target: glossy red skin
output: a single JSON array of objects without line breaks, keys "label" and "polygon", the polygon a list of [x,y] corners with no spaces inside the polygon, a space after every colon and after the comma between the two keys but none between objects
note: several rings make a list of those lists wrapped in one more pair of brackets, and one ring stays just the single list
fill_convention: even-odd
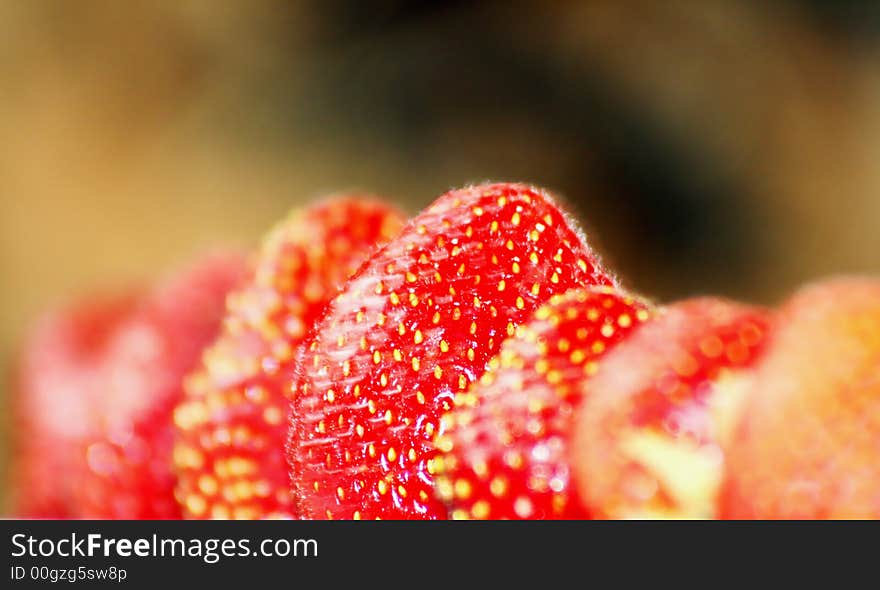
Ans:
[{"label": "glossy red skin", "polygon": [[[722,447],[724,432],[719,417],[724,421],[736,419],[737,399],[718,385],[735,371],[745,371],[759,359],[765,347],[772,319],[768,311],[719,299],[703,298],[680,302],[670,306],[607,356],[598,373],[587,385],[588,395],[579,409],[572,453],[575,478],[581,498],[595,518],[641,518],[645,517],[710,518],[717,516],[717,482],[700,491],[699,502],[680,497],[663,476],[663,464],[653,465],[632,451],[628,444],[636,437],[651,436],[652,443],[718,458],[709,475],[719,480],[723,467]],[[683,463],[688,472],[681,476],[689,479],[703,469],[704,462]],[[718,391],[723,398],[713,397]]]},{"label": "glossy red skin", "polygon": [[178,432],[175,461],[179,478],[176,493],[187,518],[292,518],[296,516],[283,449],[286,436],[288,403],[283,378],[289,369],[291,355],[339,287],[376,247],[394,236],[404,226],[401,214],[373,198],[355,196],[331,198],[293,213],[268,235],[254,261],[253,275],[244,287],[230,297],[223,332],[206,353],[203,364],[186,380],[187,395],[174,413]]},{"label": "glossy red skin", "polygon": [[102,379],[104,354],[109,340],[136,306],[137,295],[130,293],[92,298],[46,314],[34,325],[22,349],[17,371],[13,404],[16,428],[12,440],[13,465],[10,480],[14,497],[13,514],[27,518],[70,518],[76,510],[71,501],[74,478],[59,478],[58,473],[72,473],[76,455],[68,450],[90,432],[98,428],[92,397]]},{"label": "glossy red skin", "polygon": [[438,464],[437,492],[447,505],[451,516],[457,519],[583,519],[589,517],[571,482],[568,449],[572,432],[574,411],[587,393],[585,383],[601,364],[601,358],[651,316],[650,305],[606,287],[573,289],[563,296],[555,296],[506,342],[481,379],[465,393],[456,395],[454,409],[444,417],[445,434],[436,442],[441,453]]},{"label": "glossy red skin", "polygon": [[433,519],[446,517],[446,508],[433,497],[435,446],[442,413],[450,409],[454,395],[478,379],[505,339],[552,295],[578,285],[615,283],[601,268],[582,237],[545,192],[527,185],[493,184],[450,191],[406,226],[401,234],[378,252],[352,277],[316,326],[313,338],[304,347],[293,372],[291,426],[287,452],[294,486],[304,518]]},{"label": "glossy red skin", "polygon": [[181,516],[173,495],[174,476],[171,466],[173,431],[170,412],[181,395],[181,379],[198,362],[202,348],[218,334],[226,293],[242,279],[244,267],[241,257],[226,254],[213,256],[161,283],[158,287],[131,301],[122,311],[107,312],[114,318],[96,333],[86,333],[77,356],[66,366],[57,364],[58,358],[47,348],[31,348],[28,354],[46,364],[25,370],[33,375],[25,383],[39,383],[45,374],[76,375],[75,379],[44,381],[38,390],[26,386],[21,395],[36,402],[27,405],[27,414],[44,427],[24,433],[43,453],[26,457],[48,481],[23,478],[17,483],[23,496],[55,484],[63,511],[49,516],[102,519],[172,519]]},{"label": "glossy red skin", "polygon": [[830,280],[801,289],[780,309],[778,327],[766,354],[757,368],[751,395],[739,428],[727,446],[728,466],[721,496],[721,517],[736,519],[880,519],[880,280],[851,278]]}]

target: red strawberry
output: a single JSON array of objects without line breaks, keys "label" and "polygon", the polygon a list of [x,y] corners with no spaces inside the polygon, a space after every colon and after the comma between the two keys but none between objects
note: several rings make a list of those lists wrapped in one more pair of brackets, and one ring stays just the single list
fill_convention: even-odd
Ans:
[{"label": "red strawberry", "polygon": [[575,519],[588,517],[571,485],[567,452],[572,426],[572,414],[586,392],[584,384],[597,369],[599,359],[651,315],[645,303],[606,287],[591,287],[552,297],[548,304],[538,309],[531,321],[518,329],[515,336],[507,340],[478,383],[467,392],[455,395],[455,408],[442,419],[446,433],[436,441],[442,455],[434,462],[438,465],[437,492],[450,508],[452,518],[505,519]]},{"label": "red strawberry", "polygon": [[77,483],[72,477],[61,477],[57,474],[71,474],[77,458],[70,448],[99,427],[91,399],[98,390],[102,379],[103,359],[108,343],[122,322],[129,316],[136,304],[137,298],[134,293],[109,297],[96,297],[47,314],[34,326],[23,348],[17,376],[16,395],[13,401],[16,427],[12,453],[14,460],[12,479],[14,486],[16,515],[29,518],[68,518],[76,512],[71,504],[72,487]]},{"label": "red strawberry", "polygon": [[645,518],[652,517],[707,518],[716,516],[716,502],[723,466],[723,456],[720,447],[731,424],[736,421],[743,388],[731,386],[730,372],[751,366],[761,354],[768,328],[768,313],[764,310],[715,299],[697,299],[674,304],[609,354],[595,377],[587,384],[588,393],[577,417],[572,455],[576,486],[594,518]]},{"label": "red strawberry", "polygon": [[777,330],[768,350],[757,369],[744,417],[727,449],[728,467],[722,494],[722,516],[727,518],[792,519],[880,519],[880,281],[864,279],[838,279],[802,289],[780,311]]},{"label": "red strawberry", "polygon": [[[212,257],[119,309],[98,312],[109,320],[99,320],[97,329],[88,328],[60,358],[38,341],[28,352],[29,363],[25,364],[24,410],[38,427],[21,434],[23,445],[40,449],[41,455],[28,454],[28,461],[59,468],[53,472],[37,468],[48,481],[35,482],[25,477],[20,482],[23,494],[55,484],[65,510],[61,515],[76,518],[177,518],[180,513],[173,497],[174,476],[171,469],[172,433],[171,410],[180,396],[182,376],[197,363],[201,350],[218,332],[226,292],[242,278],[242,259],[226,255]],[[58,325],[75,325],[79,320],[76,314]]]},{"label": "red strawberry", "polygon": [[352,277],[317,325],[312,340],[303,348],[295,371],[288,457],[303,516],[311,518],[444,518],[447,510],[433,498],[435,449],[432,441],[438,433],[441,414],[450,409],[453,397],[479,378],[504,341],[549,297],[578,285],[613,284],[581,236],[545,191],[518,184],[490,184],[448,192],[410,222],[400,235],[380,250]]},{"label": "red strawberry", "polygon": [[399,213],[371,199],[352,197],[332,199],[293,214],[270,233],[256,259],[253,279],[230,298],[223,333],[205,355],[204,365],[187,381],[187,395],[174,414],[179,433],[175,450],[175,462],[179,478],[177,493],[187,518],[257,518],[295,515],[283,450],[287,429],[287,402],[282,377],[287,373],[290,356],[339,287],[376,246],[394,236],[403,225]]},{"label": "red strawberry", "polygon": [[180,518],[180,510],[173,497],[175,478],[171,463],[174,435],[171,412],[182,396],[182,377],[196,365],[204,348],[219,332],[226,295],[244,278],[244,261],[238,256],[223,255],[211,257],[158,285],[114,336],[106,355],[100,390],[101,398],[96,409],[102,421],[101,430],[87,442],[84,452],[88,467],[81,482],[76,485],[74,497],[82,516],[90,518]]}]

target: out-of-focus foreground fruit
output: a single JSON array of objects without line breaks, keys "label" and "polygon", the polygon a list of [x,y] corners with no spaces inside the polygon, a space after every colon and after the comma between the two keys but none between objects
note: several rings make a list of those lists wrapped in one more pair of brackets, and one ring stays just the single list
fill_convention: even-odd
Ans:
[{"label": "out-of-focus foreground fruit", "polygon": [[779,312],[779,327],[764,358],[757,369],[754,385],[742,422],[728,446],[728,470],[722,493],[722,516],[727,518],[790,519],[880,519],[880,282],[866,279],[838,279],[802,289]]},{"label": "out-of-focus foreground fruit", "polygon": [[296,517],[297,511],[293,501],[284,453],[289,403],[284,386],[293,353],[340,286],[376,247],[397,234],[404,224],[400,213],[372,198],[354,196],[328,199],[303,210],[294,211],[268,235],[254,262],[253,278],[229,299],[223,332],[205,354],[203,365],[186,381],[186,396],[174,413],[178,434],[174,460],[179,479],[176,494],[187,518],[235,518]]},{"label": "out-of-focus foreground fruit", "polygon": [[455,393],[465,391],[480,375],[506,339],[554,294],[576,286],[613,283],[579,233],[545,192],[523,184],[492,184],[450,191],[410,222],[400,235],[374,254],[330,304],[327,315],[317,323],[313,337],[303,349],[294,372],[292,418],[288,452],[294,485],[304,518],[445,518],[446,508],[433,497],[436,450],[432,441],[439,432],[441,413],[450,410]]},{"label": "out-of-focus foreground fruit", "polygon": [[588,382],[584,403],[580,406],[572,455],[578,489],[591,514],[597,518],[712,518],[717,516],[717,496],[724,469],[723,444],[738,418],[742,402],[748,391],[748,370],[760,357],[765,346],[771,318],[766,310],[715,299],[704,298],[681,302],[668,307],[653,320],[642,327],[605,357],[596,376]]},{"label": "out-of-focus foreground fruit", "polygon": [[538,309],[531,321],[517,329],[515,336],[505,341],[498,356],[491,360],[487,372],[467,392],[456,394],[454,409],[442,419],[445,434],[436,441],[441,454],[436,461],[438,467],[437,490],[455,519],[578,519],[589,517],[570,480],[569,449],[574,412],[587,390],[585,384],[597,370],[604,355],[651,317],[652,311],[647,303],[607,287],[572,289],[566,294],[552,297],[547,304]]},{"label": "out-of-focus foreground fruit", "polygon": [[181,379],[199,360],[203,347],[217,335],[227,292],[243,279],[244,261],[235,254],[216,254],[163,282],[150,291],[112,299],[90,299],[48,315],[38,325],[25,346],[19,371],[15,405],[17,417],[14,443],[16,514],[29,517],[121,519],[162,519],[179,517],[180,511],[173,497],[174,475],[171,466],[173,435],[171,412],[181,393]]}]

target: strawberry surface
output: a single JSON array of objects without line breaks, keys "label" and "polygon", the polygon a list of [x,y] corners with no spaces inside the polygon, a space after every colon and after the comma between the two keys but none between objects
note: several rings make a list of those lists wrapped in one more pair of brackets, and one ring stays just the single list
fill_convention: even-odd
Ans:
[{"label": "strawberry surface", "polygon": [[771,320],[766,310],[717,299],[703,298],[677,303],[666,308],[658,317],[641,328],[606,357],[598,373],[587,383],[588,394],[578,410],[572,454],[576,486],[590,513],[597,518],[712,518],[717,516],[717,496],[724,466],[722,446],[738,415],[748,384],[748,369],[761,357]]},{"label": "strawberry surface", "polygon": [[589,517],[571,484],[568,451],[574,410],[587,392],[585,383],[597,370],[603,356],[651,316],[650,306],[644,302],[606,287],[591,287],[553,296],[547,304],[538,309],[531,321],[517,329],[515,336],[505,341],[498,356],[490,361],[488,371],[467,392],[456,394],[453,410],[443,418],[445,434],[436,441],[442,455],[435,460],[438,471],[436,491],[455,519],[580,519]]},{"label": "strawberry surface", "polygon": [[880,519],[880,282],[868,279],[836,279],[801,289],[780,311],[777,331],[757,370],[742,422],[727,446],[728,467],[721,497],[722,517],[740,519]]},{"label": "strawberry surface", "polygon": [[547,299],[572,287],[592,284],[613,285],[615,280],[602,269],[582,236],[545,191],[521,184],[489,184],[448,192],[408,224],[400,235],[374,254],[346,284],[341,294],[334,299],[299,356],[290,384],[293,395],[288,455],[293,484],[304,518],[445,518],[447,509],[433,497],[436,450],[432,441],[439,433],[441,414],[452,407],[453,398],[480,377],[505,340]]},{"label": "strawberry surface", "polygon": [[254,262],[253,275],[246,285],[230,297],[222,334],[206,352],[203,364],[186,381],[186,396],[174,413],[178,434],[174,457],[178,478],[176,494],[187,518],[240,518],[245,519],[296,516],[283,449],[287,430],[287,401],[283,383],[293,352],[340,286],[372,250],[398,232],[404,224],[399,213],[371,198],[352,196],[329,199],[302,210],[294,211],[267,236]]}]

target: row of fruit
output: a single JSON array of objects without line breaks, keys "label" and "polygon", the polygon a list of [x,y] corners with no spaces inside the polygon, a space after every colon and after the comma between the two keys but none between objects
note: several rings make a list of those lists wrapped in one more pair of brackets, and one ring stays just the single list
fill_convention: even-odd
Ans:
[{"label": "row of fruit", "polygon": [[880,518],[880,280],[839,278],[803,288],[775,311],[707,296],[661,306],[628,291],[601,263],[575,221],[544,190],[521,184],[489,184],[450,191],[410,221],[377,198],[356,195],[329,199],[292,214],[272,231],[252,258],[220,253],[153,287],[79,303],[48,315],[33,329],[22,351],[15,390],[14,511],[21,517],[76,518],[534,519],[564,518]]}]

